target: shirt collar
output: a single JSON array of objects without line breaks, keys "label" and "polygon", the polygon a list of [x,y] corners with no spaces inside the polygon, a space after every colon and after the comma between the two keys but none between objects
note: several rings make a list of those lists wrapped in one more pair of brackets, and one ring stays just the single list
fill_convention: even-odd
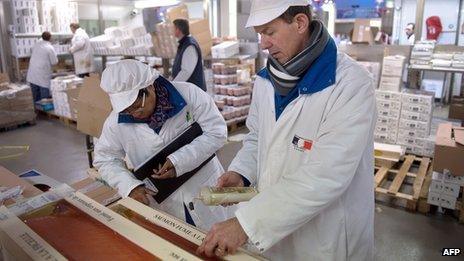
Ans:
[{"label": "shirt collar", "polygon": [[[330,38],[325,48],[321,55],[317,58],[303,77],[302,77],[295,87],[299,89],[299,94],[310,94],[318,92],[334,84],[336,77],[337,52],[337,48],[332,38]],[[258,72],[258,76],[259,76],[265,79],[270,80],[270,76],[267,68],[263,68],[262,70]]]},{"label": "shirt collar", "polygon": [[[167,89],[169,102],[173,107],[168,113],[169,118],[173,117],[183,109],[187,104],[185,100],[174,86],[173,84],[163,77],[160,76],[154,81],[163,86]],[[118,123],[146,123],[146,120],[140,120],[135,118],[130,115],[123,113],[119,113],[118,118]]]}]

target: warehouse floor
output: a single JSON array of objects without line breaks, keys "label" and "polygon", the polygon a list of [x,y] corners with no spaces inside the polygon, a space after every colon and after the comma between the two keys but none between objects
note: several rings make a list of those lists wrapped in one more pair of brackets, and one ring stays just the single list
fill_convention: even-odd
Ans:
[{"label": "warehouse floor", "polygon": [[[72,183],[87,177],[85,172],[88,167],[84,135],[73,129],[65,126],[58,121],[45,119],[40,119],[35,126],[21,128],[6,132],[0,132],[0,164],[15,173],[19,174],[30,169],[35,169],[61,182]],[[420,214],[410,213],[402,209],[398,209],[378,204],[376,208],[375,231],[375,248],[376,260],[436,260],[441,258],[441,249],[447,247],[464,249],[464,225],[459,225],[456,220],[448,215],[444,216],[438,214],[431,216],[425,216]],[[241,146],[240,142],[230,141],[218,154],[224,166],[228,166],[234,155]],[[3,146],[25,146],[29,146],[29,150],[19,149],[8,149]],[[241,138],[234,134],[230,139]]]}]

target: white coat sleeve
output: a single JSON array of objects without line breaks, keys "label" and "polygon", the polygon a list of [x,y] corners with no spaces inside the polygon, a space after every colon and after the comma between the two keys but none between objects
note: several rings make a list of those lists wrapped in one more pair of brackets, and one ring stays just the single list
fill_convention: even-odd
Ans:
[{"label": "white coat sleeve", "polygon": [[187,47],[182,56],[181,66],[181,70],[173,80],[174,81],[185,82],[191,77],[196,65],[198,61],[198,55],[193,45],[191,45]]},{"label": "white coat sleeve", "polygon": [[376,110],[373,83],[369,80],[365,83],[354,80],[357,91],[345,92],[340,95],[322,122],[307,163],[299,167],[295,173],[284,173],[278,182],[262,191],[246,205],[236,211],[236,216],[251,242],[259,246],[261,251],[265,251],[309,221],[334,202],[345,192],[353,178],[369,139],[365,139],[371,134],[376,115]]},{"label": "white coat sleeve", "polygon": [[75,52],[80,50],[84,48],[86,42],[84,36],[79,35],[75,35],[73,41],[72,40],[72,45],[69,50],[71,54],[72,53],[76,53]]},{"label": "white coat sleeve", "polygon": [[[255,185],[257,178],[257,166],[258,144],[258,99],[252,99],[248,116],[247,115],[246,125],[249,131],[249,132],[245,137],[243,141],[243,146],[237,154],[231,163],[228,169],[230,171],[234,171],[247,178],[251,185]],[[253,93],[253,97],[257,97],[257,89],[259,88],[254,88]]]},{"label": "white coat sleeve", "polygon": [[56,53],[54,49],[55,48],[51,48],[48,54],[49,54],[49,58],[51,66],[52,65],[56,65],[58,62],[57,54]]},{"label": "white coat sleeve", "polygon": [[103,180],[108,183],[111,187],[115,188],[122,197],[127,197],[132,190],[136,187],[144,183],[136,179],[133,175],[126,167],[123,159],[125,155],[125,152],[116,132],[110,126],[106,121],[101,135],[95,147],[94,161],[93,164],[98,170]]},{"label": "white coat sleeve", "polygon": [[168,156],[176,170],[177,176],[180,176],[194,169],[200,165],[223,146],[227,140],[227,127],[223,118],[211,97],[204,91],[192,84],[188,84],[190,95],[190,99],[185,102],[191,103],[194,110],[190,112],[193,118],[201,127],[203,131],[203,134],[195,139],[189,144],[185,146]]}]

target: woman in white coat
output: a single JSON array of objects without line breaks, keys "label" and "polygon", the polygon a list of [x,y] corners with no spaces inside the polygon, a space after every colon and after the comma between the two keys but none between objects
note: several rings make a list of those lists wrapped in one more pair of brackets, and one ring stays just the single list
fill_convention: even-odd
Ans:
[{"label": "woman in white coat", "polygon": [[261,48],[269,50],[270,55],[267,67],[259,73],[254,85],[252,103],[247,121],[250,132],[243,141],[243,146],[231,164],[228,171],[219,180],[220,186],[244,186],[241,175],[258,188],[259,194],[236,211],[234,218],[213,226],[197,252],[221,256],[234,251],[248,240],[264,255],[273,260],[372,260],[374,236],[373,145],[373,135],[376,113],[373,82],[368,72],[344,54],[338,53],[335,44],[320,21],[312,20],[308,0],[254,0],[252,4],[248,25],[261,35]]},{"label": "woman in white coat", "polygon": [[89,73],[94,71],[93,50],[91,46],[89,37],[87,33],[86,33],[84,29],[80,28],[79,24],[75,23],[71,23],[70,26],[73,36],[71,43],[70,51],[73,55],[76,76],[77,75],[82,78],[89,75]]},{"label": "woman in white coat", "polygon": [[[169,156],[162,169],[154,172],[154,178],[169,178],[182,175],[198,167],[225,144],[227,136],[227,128],[225,122],[210,96],[191,83],[171,82],[160,76],[158,72],[147,65],[135,60],[123,60],[115,64],[108,66],[102,74],[101,87],[109,94],[113,110],[105,122],[101,136],[96,145],[94,164],[105,181],[117,190],[123,198],[129,196],[146,204],[150,203],[146,195],[152,194],[125,166],[124,158],[126,154],[132,165],[137,166],[159,151],[195,121],[202,127],[203,134]],[[218,159],[214,157],[169,197],[159,204],[154,201],[150,202],[151,206],[171,214],[203,229],[208,229],[216,222],[227,219],[223,207],[208,207],[193,199],[199,195],[200,188],[207,186],[214,186],[223,169]]]}]

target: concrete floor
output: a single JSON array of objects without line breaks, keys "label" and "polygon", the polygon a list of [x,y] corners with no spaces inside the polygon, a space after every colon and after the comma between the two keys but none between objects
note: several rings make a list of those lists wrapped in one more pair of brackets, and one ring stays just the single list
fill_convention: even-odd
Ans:
[{"label": "concrete floor", "polygon": [[[86,175],[85,171],[88,167],[84,135],[54,120],[38,120],[37,125],[0,133],[0,164],[18,174],[30,169],[35,169],[61,182],[71,183],[83,179]],[[459,225],[453,217],[440,215],[426,216],[420,214],[410,213],[402,209],[393,208],[383,205],[377,205],[376,209],[375,230],[375,250],[376,260],[435,260],[446,259],[441,257],[441,249],[447,247],[459,247],[464,250],[464,225]],[[241,147],[241,142],[229,142],[218,154],[223,165],[227,167],[235,154]],[[23,155],[14,158],[4,159],[9,155],[19,153],[14,150],[7,150],[2,146],[27,145],[31,148]],[[463,260],[462,255],[452,260]]]}]

